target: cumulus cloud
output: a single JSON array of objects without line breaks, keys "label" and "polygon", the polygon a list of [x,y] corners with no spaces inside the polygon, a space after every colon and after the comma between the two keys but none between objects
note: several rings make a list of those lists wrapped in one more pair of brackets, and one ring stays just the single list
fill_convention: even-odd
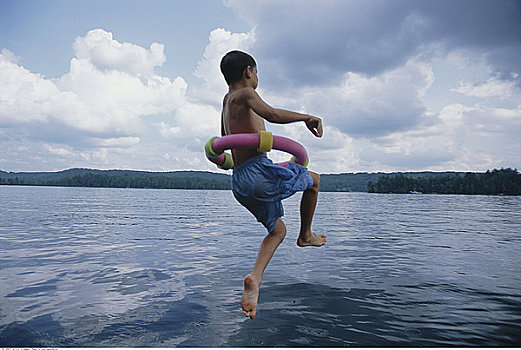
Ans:
[{"label": "cumulus cloud", "polygon": [[185,102],[185,93],[187,85],[183,79],[179,77],[172,81],[166,77],[152,76],[144,82],[136,76],[120,71],[100,71],[88,60],[75,58],[71,60],[70,72],[59,79],[56,84],[64,91],[71,93],[87,110],[80,115],[68,114],[63,116],[63,119],[84,129],[96,132],[114,132],[126,134],[137,132],[140,127],[140,117],[160,113],[169,113]]},{"label": "cumulus cloud", "polygon": [[422,97],[434,81],[434,75],[430,65],[415,60],[411,60],[404,65],[395,69],[373,77],[369,77],[361,74],[349,72],[344,75],[339,83],[326,86],[304,87],[292,90],[292,95],[299,98],[292,100],[284,100],[268,92],[269,100],[290,103],[289,107],[317,114],[324,118],[325,122],[334,126],[342,132],[354,137],[376,137],[415,127],[426,118],[426,107]]},{"label": "cumulus cloud", "polygon": [[175,110],[175,114],[170,122],[160,122],[157,125],[162,136],[171,140],[175,140],[186,148],[194,149],[200,152],[204,144],[210,136],[214,136],[220,133],[220,110],[217,110],[214,106],[200,103],[187,103]]},{"label": "cumulus cloud", "polygon": [[483,170],[501,166],[511,166],[521,163],[519,152],[521,145],[521,105],[514,109],[508,109],[481,105],[467,106],[459,104],[451,104],[444,108],[440,113],[441,124],[437,127],[444,129],[439,131],[447,140],[451,140],[451,145],[446,141],[439,144],[452,150],[454,157],[452,166],[467,166],[472,164],[474,167],[478,166]]},{"label": "cumulus cloud", "polygon": [[113,39],[113,34],[101,29],[96,29],[88,32],[85,36],[76,38],[74,42],[73,46],[77,59],[82,60],[86,60],[91,63],[97,69],[103,71],[108,70],[112,70],[120,72],[125,72],[133,76],[138,76],[149,77],[154,75],[154,68],[160,66],[166,61],[166,57],[164,53],[164,45],[157,43],[152,43],[149,50],[134,44],[128,43],[121,43]]},{"label": "cumulus cloud", "polygon": [[[107,166],[127,150],[137,147],[151,130],[147,117],[156,116],[172,119],[176,110],[188,102],[186,97],[187,83],[180,77],[172,79],[155,74],[154,69],[166,61],[163,45],[154,43],[148,49],[129,43],[119,43],[110,33],[97,28],[76,39],[74,43],[75,57],[71,59],[69,72],[56,79],[49,79],[22,66],[14,53],[4,48],[0,55],[0,119],[2,126],[2,149],[26,148],[42,164],[50,157],[61,159],[57,164],[85,166],[82,162],[96,166]],[[5,160],[10,164],[17,163],[13,159]]]},{"label": "cumulus cloud", "polygon": [[26,132],[32,132],[35,139],[45,135],[38,132],[42,129],[56,129],[65,134],[73,133],[77,139],[89,138],[91,142],[98,142],[99,146],[127,146],[139,142],[139,135],[143,127],[142,117],[152,115],[171,112],[186,102],[186,82],[180,77],[173,80],[154,74],[153,69],[165,61],[162,45],[154,43],[149,50],[132,44],[116,42],[110,33],[99,29],[90,31],[83,37],[77,38],[74,44],[76,56],[71,60],[69,72],[58,79],[48,79],[19,65],[13,53],[3,48],[0,58],[0,77],[2,81],[0,88],[0,117],[4,125],[24,125]]},{"label": "cumulus cloud", "polygon": [[209,41],[204,51],[203,57],[198,63],[197,67],[194,73],[197,77],[202,79],[204,83],[201,88],[195,90],[196,97],[199,101],[203,101],[220,106],[223,97],[227,90],[227,86],[219,69],[221,59],[229,51],[234,50],[249,51],[255,42],[255,28],[246,33],[233,33],[222,28],[218,28],[210,32]]},{"label": "cumulus cloud", "polygon": [[509,109],[478,105],[470,106],[459,104],[449,104],[441,110],[432,123],[421,125],[413,129],[392,134],[381,138],[369,140],[355,140],[355,147],[360,150],[357,154],[357,158],[361,160],[360,166],[370,169],[377,167],[381,170],[387,171],[412,170],[438,170],[483,171],[489,169],[502,167],[511,167],[521,163],[521,157],[518,151],[521,146],[521,105],[514,109]]},{"label": "cumulus cloud", "polygon": [[54,83],[45,79],[40,75],[34,74],[17,64],[13,53],[6,49],[3,49],[0,55],[0,78],[2,82],[0,86],[0,117],[3,123],[20,123],[38,121],[46,121],[55,108],[64,101],[63,95]]}]

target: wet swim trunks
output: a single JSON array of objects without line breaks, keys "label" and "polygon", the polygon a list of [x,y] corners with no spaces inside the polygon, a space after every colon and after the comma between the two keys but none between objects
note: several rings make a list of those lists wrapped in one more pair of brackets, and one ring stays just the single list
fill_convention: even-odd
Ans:
[{"label": "wet swim trunks", "polygon": [[232,190],[237,201],[245,207],[267,228],[268,232],[272,231],[278,219],[284,215],[284,211],[281,201],[299,191],[303,191],[309,188],[313,185],[313,179],[307,169],[298,164],[290,163],[285,167],[273,163],[264,153],[248,160],[234,169],[232,179]]}]

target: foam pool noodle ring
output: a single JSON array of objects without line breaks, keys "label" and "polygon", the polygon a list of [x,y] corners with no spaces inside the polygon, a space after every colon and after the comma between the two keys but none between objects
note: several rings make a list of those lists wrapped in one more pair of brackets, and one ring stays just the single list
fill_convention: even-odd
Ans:
[{"label": "foam pool noodle ring", "polygon": [[256,133],[248,133],[232,134],[219,137],[212,137],[204,146],[206,157],[220,168],[226,170],[233,168],[234,166],[233,158],[231,154],[223,151],[227,149],[248,148],[256,149],[260,153],[266,153],[273,149],[284,151],[293,155],[290,161],[276,163],[281,166],[285,166],[290,162],[298,164],[307,168],[309,162],[309,158],[305,149],[300,143],[285,137],[279,136],[274,136],[271,132],[263,131]]},{"label": "foam pool noodle ring", "polygon": [[[295,160],[295,156],[292,156],[290,160],[291,163],[297,163],[296,158]],[[306,164],[304,164],[301,166],[307,167],[309,163],[309,157],[307,157],[307,159],[305,163]]]},{"label": "foam pool noodle ring", "polygon": [[218,156],[223,153],[217,153],[213,150],[212,146],[212,142],[216,139],[220,138],[218,137],[213,137],[207,141],[204,148],[205,148],[205,153],[208,158],[214,158],[218,157]]},{"label": "foam pool noodle ring", "polygon": [[[213,162],[220,168],[224,170],[228,170],[233,168],[234,166],[233,158],[231,154],[225,152],[219,153],[218,153],[213,149],[212,144],[214,140],[220,138],[218,137],[212,137],[205,145],[205,153],[208,159]],[[216,163],[217,158],[223,158],[220,156],[224,156],[224,162],[221,164]]]},{"label": "foam pool noodle ring", "polygon": [[220,169],[227,170],[231,169],[234,167],[234,163],[232,155],[228,153],[224,152],[225,160],[225,162],[221,165],[217,165]]}]

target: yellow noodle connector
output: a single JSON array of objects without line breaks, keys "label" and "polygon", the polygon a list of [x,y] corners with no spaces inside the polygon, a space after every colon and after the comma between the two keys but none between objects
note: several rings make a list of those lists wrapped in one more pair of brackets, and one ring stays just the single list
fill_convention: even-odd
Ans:
[{"label": "yellow noodle connector", "polygon": [[258,147],[257,151],[265,153],[270,151],[272,149],[273,145],[273,136],[271,132],[263,131],[259,131],[260,137],[259,147]]}]

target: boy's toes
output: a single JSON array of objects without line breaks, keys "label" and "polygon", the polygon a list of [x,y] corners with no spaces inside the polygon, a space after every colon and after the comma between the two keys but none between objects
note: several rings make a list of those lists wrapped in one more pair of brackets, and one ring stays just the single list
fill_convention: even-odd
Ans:
[{"label": "boy's toes", "polygon": [[243,308],[243,313],[245,317],[250,317],[248,318],[253,319],[255,316],[255,312],[256,314],[255,310],[252,310],[246,307]]}]

